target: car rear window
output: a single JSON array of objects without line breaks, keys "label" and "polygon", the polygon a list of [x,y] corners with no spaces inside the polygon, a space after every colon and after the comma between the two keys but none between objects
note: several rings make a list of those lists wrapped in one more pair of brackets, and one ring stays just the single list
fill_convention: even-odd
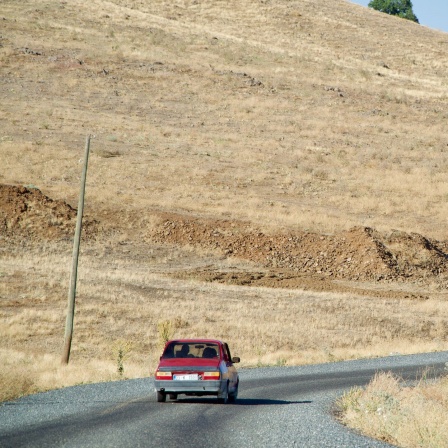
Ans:
[{"label": "car rear window", "polygon": [[210,359],[219,357],[219,348],[218,344],[210,343],[203,343],[197,342],[193,343],[171,342],[166,348],[161,358],[208,358]]}]

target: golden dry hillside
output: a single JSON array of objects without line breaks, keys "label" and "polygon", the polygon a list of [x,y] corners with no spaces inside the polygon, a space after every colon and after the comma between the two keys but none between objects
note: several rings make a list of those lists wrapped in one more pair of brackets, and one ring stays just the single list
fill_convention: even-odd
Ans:
[{"label": "golden dry hillside", "polygon": [[[103,378],[114,372],[116,346],[122,344],[129,352],[127,376],[148,375],[158,355],[158,338],[167,332],[174,336],[213,336],[226,338],[248,365],[295,363],[448,348],[448,233],[448,169],[447,110],[448,34],[340,0],[178,0],[109,0],[3,0],[0,10],[0,317],[1,356],[12,368],[37,365],[32,381],[39,387]],[[54,366],[62,348],[71,248],[86,135],[92,136],[87,188],[72,362],[80,368],[71,377]],[[90,370],[84,365],[96,361]]]},{"label": "golden dry hillside", "polygon": [[2,183],[34,184],[50,196],[76,204],[80,159],[86,134],[93,134],[93,153],[89,175],[89,203],[96,209],[147,210],[151,208],[186,211],[208,216],[250,220],[267,227],[307,228],[326,233],[359,225],[416,232],[446,240],[447,193],[446,178],[447,162],[446,113],[448,56],[448,35],[343,1],[214,1],[180,2],[70,1],[8,1],[2,3],[1,62],[2,88],[1,128]]}]

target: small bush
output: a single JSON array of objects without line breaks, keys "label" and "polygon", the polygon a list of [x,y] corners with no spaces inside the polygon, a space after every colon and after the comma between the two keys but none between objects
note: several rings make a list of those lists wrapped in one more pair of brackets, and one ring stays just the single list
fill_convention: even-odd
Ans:
[{"label": "small bush", "polygon": [[133,346],[132,342],[128,341],[120,340],[116,340],[112,347],[112,353],[116,362],[117,368],[117,372],[120,377],[123,377],[124,373],[124,360],[128,359],[129,355],[132,350]]},{"label": "small bush", "polygon": [[163,347],[165,346],[166,342],[172,338],[174,334],[174,326],[171,320],[164,320],[164,321],[160,321],[157,326],[158,333],[159,339],[159,344],[162,348]]}]

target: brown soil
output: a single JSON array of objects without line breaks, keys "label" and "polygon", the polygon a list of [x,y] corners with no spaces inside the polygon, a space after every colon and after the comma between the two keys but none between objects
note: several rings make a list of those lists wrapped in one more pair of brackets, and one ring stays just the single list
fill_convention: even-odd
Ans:
[{"label": "brown soil", "polygon": [[[37,241],[44,239],[61,239],[73,235],[76,221],[76,210],[66,203],[62,201],[53,200],[45,195],[38,189],[33,186],[16,186],[0,184],[0,237],[15,238],[24,238]],[[95,233],[97,224],[94,220],[86,218],[83,222],[84,235],[91,235]]]},{"label": "brown soil", "polygon": [[[180,278],[196,278],[204,281],[257,286],[306,289],[320,291],[367,293],[379,296],[391,296],[425,298],[421,293],[410,293],[412,285],[434,285],[437,291],[447,286],[448,277],[448,242],[436,241],[415,233],[409,234],[401,231],[379,232],[369,227],[358,227],[333,235],[322,235],[301,231],[279,234],[268,234],[248,223],[228,220],[215,220],[176,214],[158,213],[158,222],[145,235],[135,234],[133,243],[143,245],[144,238],[151,244],[185,246],[216,253],[228,258],[250,262],[253,268],[225,270],[212,266],[183,270],[170,274]],[[44,239],[66,239],[72,237],[76,218],[76,210],[62,201],[54,201],[35,188],[0,185],[0,235],[7,238],[22,237],[36,241]],[[85,216],[83,227],[84,236],[95,237],[101,232],[105,232],[107,225]],[[410,286],[397,291],[396,283]]]}]

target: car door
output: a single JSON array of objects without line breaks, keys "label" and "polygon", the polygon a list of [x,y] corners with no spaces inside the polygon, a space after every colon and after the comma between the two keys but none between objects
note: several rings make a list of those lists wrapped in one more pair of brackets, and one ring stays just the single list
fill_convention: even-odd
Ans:
[{"label": "car door", "polygon": [[238,378],[237,372],[232,360],[231,354],[228,346],[226,342],[223,345],[224,359],[225,363],[226,361],[226,366],[228,370],[229,376],[229,382],[230,382],[229,386],[232,391],[237,386]]}]

